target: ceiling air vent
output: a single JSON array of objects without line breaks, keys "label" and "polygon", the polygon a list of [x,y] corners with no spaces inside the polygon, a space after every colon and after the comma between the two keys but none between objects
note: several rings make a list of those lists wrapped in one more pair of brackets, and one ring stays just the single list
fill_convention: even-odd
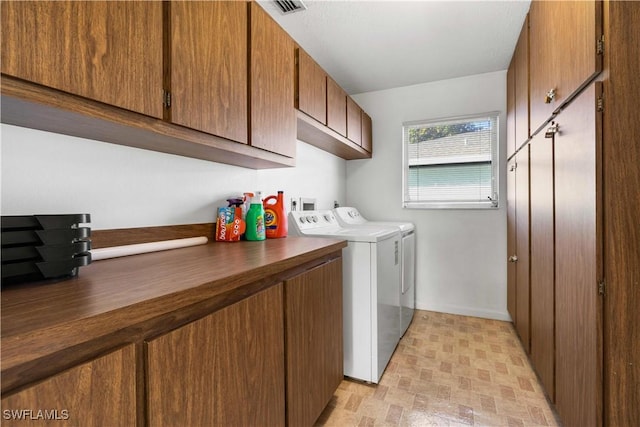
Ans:
[{"label": "ceiling air vent", "polygon": [[306,5],[300,0],[273,0],[273,1],[281,12],[283,14],[288,14],[300,11],[307,9]]}]

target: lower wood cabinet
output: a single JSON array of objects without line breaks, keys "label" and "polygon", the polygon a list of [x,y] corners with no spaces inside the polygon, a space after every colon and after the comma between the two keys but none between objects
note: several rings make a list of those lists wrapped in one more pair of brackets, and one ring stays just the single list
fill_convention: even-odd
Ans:
[{"label": "lower wood cabinet", "polygon": [[286,344],[287,366],[287,426],[312,426],[326,406],[343,378],[343,322],[341,309],[342,305],[342,266],[341,257],[285,281]]},{"label": "lower wood cabinet", "polygon": [[161,336],[146,342],[147,421],[150,426],[312,426],[343,379],[342,288],[342,258],[338,257],[303,272],[256,294]]},{"label": "lower wood cabinet", "polygon": [[104,426],[129,426],[136,425],[136,365],[135,346],[131,344],[109,354],[79,365],[2,399],[2,426],[39,426],[46,425],[99,427]]},{"label": "lower wood cabinet", "polygon": [[284,346],[282,296],[282,285],[278,284],[259,293],[155,339],[148,341],[146,346],[148,410],[148,426],[281,426],[285,424]]},{"label": "lower wood cabinet", "polygon": [[91,350],[100,356],[83,363],[80,358],[89,350],[81,345],[63,349],[49,357],[54,366],[74,366],[42,380],[38,376],[28,380],[29,371],[19,373],[25,380],[4,389],[2,399],[2,425],[13,426],[48,425],[101,427],[106,426],[249,426],[253,427],[312,426],[332,397],[343,378],[342,258],[340,248],[285,271],[277,270],[227,293],[219,293],[182,308],[152,316],[142,323],[126,324],[113,335],[103,335],[92,339],[117,350],[107,353]]}]

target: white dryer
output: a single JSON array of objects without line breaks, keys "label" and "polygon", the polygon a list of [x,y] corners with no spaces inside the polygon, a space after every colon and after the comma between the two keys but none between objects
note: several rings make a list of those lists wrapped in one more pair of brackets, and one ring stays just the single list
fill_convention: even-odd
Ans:
[{"label": "white dryer", "polygon": [[378,227],[341,227],[331,210],[323,211],[293,211],[289,213],[288,230],[290,236],[315,236],[340,238],[348,241],[348,246],[343,249],[343,327],[344,349],[344,375],[353,378],[373,383],[378,383],[401,337],[400,326],[400,301],[398,291],[401,278],[401,262],[400,255],[401,235],[398,229],[386,229]]},{"label": "white dryer", "polygon": [[415,229],[414,223],[408,222],[386,221],[370,221],[363,217],[355,207],[339,207],[332,210],[339,222],[343,227],[365,226],[368,227],[395,227],[399,228],[402,234],[402,243],[401,247],[402,263],[402,271],[400,291],[401,311],[400,315],[401,321],[401,337],[405,333],[413,318],[415,307]]}]

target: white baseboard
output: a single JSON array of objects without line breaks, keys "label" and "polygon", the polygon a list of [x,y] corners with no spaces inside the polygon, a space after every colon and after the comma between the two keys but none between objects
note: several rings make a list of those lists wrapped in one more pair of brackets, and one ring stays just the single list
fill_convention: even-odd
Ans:
[{"label": "white baseboard", "polygon": [[434,303],[424,303],[416,300],[416,309],[423,310],[440,312],[444,313],[468,316],[505,321],[511,322],[512,320],[508,312],[506,311],[500,311],[477,308],[478,307],[468,307]]}]

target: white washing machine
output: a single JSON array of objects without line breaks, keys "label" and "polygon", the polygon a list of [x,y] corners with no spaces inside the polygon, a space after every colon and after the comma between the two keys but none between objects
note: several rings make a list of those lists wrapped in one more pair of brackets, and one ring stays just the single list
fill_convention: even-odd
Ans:
[{"label": "white washing machine", "polygon": [[341,227],[331,210],[324,211],[294,211],[289,213],[288,230],[290,236],[337,237],[348,241],[348,246],[343,249],[343,303],[344,375],[353,378],[373,383],[378,383],[401,337],[400,326],[400,299],[397,291],[400,285],[401,275],[401,260],[400,255],[401,235],[398,229],[362,227]]},{"label": "white washing machine", "polygon": [[415,307],[415,229],[414,223],[408,222],[378,221],[369,221],[361,215],[357,209],[352,207],[340,207],[332,209],[339,223],[344,227],[364,226],[369,227],[395,227],[399,228],[402,234],[402,243],[401,247],[402,261],[402,272],[400,292],[401,308],[400,319],[401,317],[401,337],[405,333],[413,318]]}]

